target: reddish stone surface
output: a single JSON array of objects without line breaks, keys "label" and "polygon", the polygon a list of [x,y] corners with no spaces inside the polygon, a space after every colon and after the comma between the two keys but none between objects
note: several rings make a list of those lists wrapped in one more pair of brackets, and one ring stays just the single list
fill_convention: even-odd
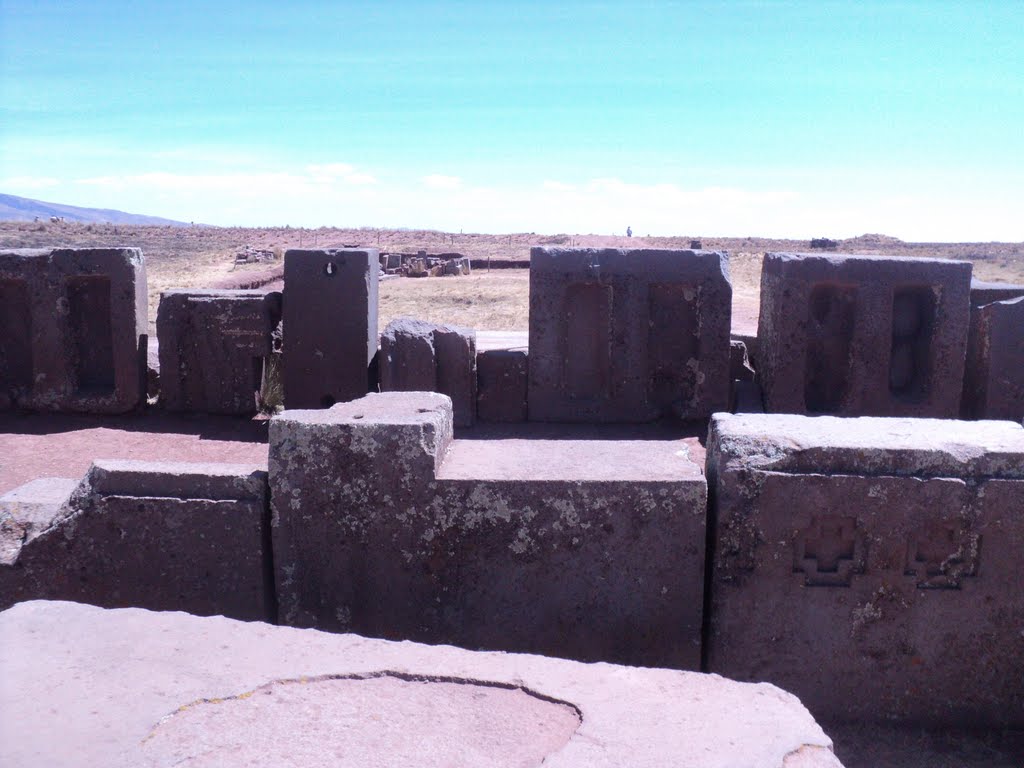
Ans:
[{"label": "reddish stone surface", "polygon": [[448,396],[452,399],[455,427],[470,427],[475,422],[477,390],[477,359],[475,331],[455,326],[431,323],[409,318],[399,318],[389,323],[382,336],[378,364],[381,391],[419,391],[438,392]]},{"label": "reddish stone surface", "polygon": [[530,251],[529,419],[537,421],[609,422],[646,422],[665,416],[700,418],[729,407],[729,341],[732,293],[726,254],[708,251],[627,250],[541,247]]},{"label": "reddish stone surface", "polygon": [[963,397],[963,413],[966,418],[1024,420],[1024,296],[1014,299],[999,301],[972,308]]},{"label": "reddish stone surface", "polygon": [[1020,556],[1024,543],[1024,429],[1008,422],[969,422],[905,419],[717,415],[712,419],[707,468],[715,522],[706,657],[708,670],[741,680],[767,680],[797,693],[815,716],[828,721],[899,722],[937,727],[1024,728],[1024,594],[1020,589]]},{"label": "reddish stone surface", "polygon": [[362,397],[369,389],[369,366],[377,352],[378,344],[377,322],[379,257],[377,248],[364,249],[290,250],[285,253],[284,278],[282,379],[285,405],[290,408],[318,408]]},{"label": "reddish stone surface", "polygon": [[168,410],[243,415],[253,415],[257,409],[256,393],[261,390],[265,360],[272,352],[272,334],[281,318],[281,293],[255,290],[172,290],[161,294],[156,326],[159,340],[160,406]]},{"label": "reddish stone surface", "polygon": [[71,600],[109,607],[143,607],[158,610],[179,610],[201,615],[221,614],[247,620],[275,618],[270,566],[266,472],[242,465],[97,461],[44,531],[11,543],[5,533],[4,558],[0,565],[0,606],[38,598]]},{"label": "reddish stone surface", "polygon": [[537,652],[585,660],[697,668],[699,661],[705,531],[706,484],[682,440],[509,442],[478,439],[452,442],[451,400],[435,393],[382,393],[324,411],[286,411],[272,420],[270,462],[275,566],[282,623],[479,648]]},{"label": "reddish stone surface", "polygon": [[954,418],[959,414],[969,316],[970,262],[908,258],[768,253],[763,262],[756,368],[764,394],[766,412],[819,413],[853,416],[904,416]]},{"label": "reddish stone surface", "polygon": [[132,459],[148,461],[185,461],[253,464],[265,468],[267,457],[267,421],[248,420],[219,416],[182,416],[166,414],[151,409],[143,413],[119,417],[109,417],[63,414],[0,414],[0,494],[40,477],[53,476],[81,478],[95,459]]},{"label": "reddish stone surface", "polygon": [[795,697],[768,684],[741,684],[715,676],[669,670],[593,665],[527,655],[470,652],[451,647],[398,643],[230,620],[134,610],[106,611],[86,605],[32,602],[0,613],[0,712],[0,764],[15,766],[101,766],[115,768],[177,765],[335,767],[451,768],[457,766],[543,765],[547,768],[598,768],[677,765],[699,768],[766,766],[782,768],[840,768],[829,739]]},{"label": "reddish stone surface", "polygon": [[0,410],[15,407],[37,410],[95,413],[122,413],[133,410],[145,400],[146,386],[147,302],[146,273],[141,251],[136,248],[22,250],[0,251]]}]

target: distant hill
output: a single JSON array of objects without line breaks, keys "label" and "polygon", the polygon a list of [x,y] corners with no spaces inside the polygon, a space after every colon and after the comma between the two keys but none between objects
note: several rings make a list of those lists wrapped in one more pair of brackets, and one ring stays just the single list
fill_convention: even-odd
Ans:
[{"label": "distant hill", "polygon": [[186,223],[153,216],[134,214],[116,210],[87,208],[36,200],[0,193],[0,221],[34,221],[37,217],[44,222],[53,217],[60,217],[69,222],[126,224],[187,226]]}]

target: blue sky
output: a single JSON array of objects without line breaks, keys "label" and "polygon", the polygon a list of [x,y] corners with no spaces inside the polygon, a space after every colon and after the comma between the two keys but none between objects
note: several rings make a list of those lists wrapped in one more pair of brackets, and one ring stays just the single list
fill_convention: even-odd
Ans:
[{"label": "blue sky", "polygon": [[0,1],[0,191],[71,204],[115,208],[216,225],[399,226],[474,231],[617,232],[629,225],[639,234],[850,236],[874,231],[914,240],[1024,240],[1024,2],[531,2],[94,2]]}]

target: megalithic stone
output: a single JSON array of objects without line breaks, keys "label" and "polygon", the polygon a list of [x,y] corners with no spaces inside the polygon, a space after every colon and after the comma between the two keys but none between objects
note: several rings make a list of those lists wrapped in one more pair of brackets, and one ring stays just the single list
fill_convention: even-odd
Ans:
[{"label": "megalithic stone", "polygon": [[378,337],[377,323],[379,268],[379,250],[374,248],[362,249],[292,250],[286,251],[284,263],[283,334],[282,375],[285,406],[289,408],[318,408],[356,399],[366,394],[369,388],[369,367],[377,351]]}]

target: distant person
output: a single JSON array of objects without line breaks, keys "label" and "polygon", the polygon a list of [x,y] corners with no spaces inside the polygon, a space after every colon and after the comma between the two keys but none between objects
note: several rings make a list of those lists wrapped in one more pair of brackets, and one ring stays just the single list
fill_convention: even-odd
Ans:
[{"label": "distant person", "polygon": [[632,237],[632,231],[631,227],[627,226],[626,235],[628,237]]}]

